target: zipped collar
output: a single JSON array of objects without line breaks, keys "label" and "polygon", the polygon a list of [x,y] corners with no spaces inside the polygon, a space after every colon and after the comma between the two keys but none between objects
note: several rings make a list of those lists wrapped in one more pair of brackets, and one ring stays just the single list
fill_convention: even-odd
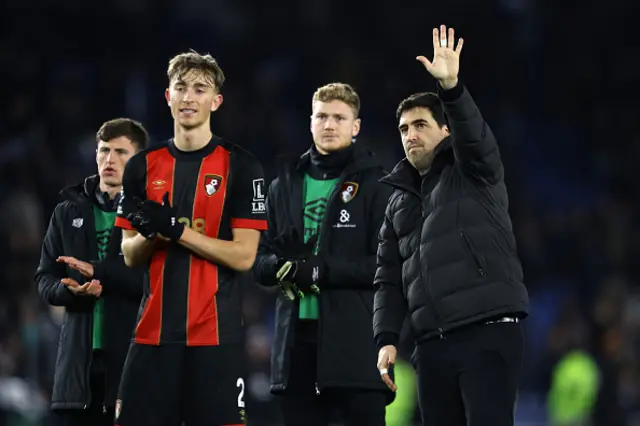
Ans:
[{"label": "zipped collar", "polygon": [[83,183],[78,184],[65,187],[60,192],[61,197],[66,200],[82,205],[82,204],[87,205],[95,204],[103,210],[106,211],[114,211],[117,206],[119,198],[118,194],[114,200],[101,200],[102,197],[98,197],[99,185],[99,175],[93,175],[86,178]]},{"label": "zipped collar", "polygon": [[68,186],[59,191],[63,199],[78,203],[90,203],[93,198],[92,194],[97,190],[99,183],[99,175],[93,175],[86,178],[83,183]]},{"label": "zipped collar", "polygon": [[[344,176],[354,174],[369,169],[382,167],[374,153],[359,143],[353,146],[353,154],[350,161],[340,175]],[[283,173],[288,174],[294,171],[302,175],[309,169],[311,162],[311,148],[310,148],[298,158],[293,160],[282,155],[278,160],[279,168],[279,174]]]}]

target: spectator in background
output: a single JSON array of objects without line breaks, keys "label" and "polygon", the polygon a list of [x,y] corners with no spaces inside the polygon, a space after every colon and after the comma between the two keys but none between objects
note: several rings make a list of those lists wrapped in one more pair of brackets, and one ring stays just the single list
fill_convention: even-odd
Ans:
[{"label": "spectator in background", "polygon": [[96,158],[99,174],[85,178],[84,184],[65,188],[61,193],[65,200],[56,206],[44,240],[40,263],[35,278],[39,294],[50,305],[66,307],[62,337],[59,344],[52,398],[52,409],[63,415],[66,426],[105,426],[113,424],[118,386],[142,294],[142,273],[125,265],[120,249],[122,231],[114,225],[125,165],[135,152],[145,148],[149,142],[147,132],[140,123],[121,117],[104,123],[96,134],[97,145]]}]

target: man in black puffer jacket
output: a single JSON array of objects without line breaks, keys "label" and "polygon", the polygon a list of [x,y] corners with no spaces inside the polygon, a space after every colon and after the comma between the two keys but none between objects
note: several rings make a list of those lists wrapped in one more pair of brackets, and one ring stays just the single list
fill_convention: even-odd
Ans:
[{"label": "man in black puffer jacket", "polygon": [[120,194],[125,163],[137,151],[146,147],[148,140],[147,132],[140,123],[122,117],[104,123],[96,134],[98,175],[86,178],[85,183],[65,188],[61,193],[63,201],[56,206],[43,242],[41,258],[35,279],[40,296],[52,306],[65,306],[65,315],[59,343],[52,396],[52,409],[63,417],[65,426],[112,426],[117,409],[116,397],[122,369],[129,346],[142,296],[144,270],[127,268],[120,248],[122,230],[113,226]]},{"label": "man in black puffer jacket", "polygon": [[374,335],[379,350],[378,367],[383,379],[392,390],[396,388],[387,372],[396,359],[396,348],[403,319],[408,314],[417,340],[416,363],[418,374],[419,398],[424,423],[433,426],[447,425],[494,426],[513,425],[513,411],[524,348],[523,332],[519,321],[527,315],[528,299],[508,211],[508,199],[503,169],[497,142],[467,90],[457,79],[462,39],[454,51],[454,30],[443,27],[434,30],[434,62],[418,58],[439,83],[439,94],[419,93],[404,100],[396,111],[406,156],[384,180],[395,189],[389,201],[380,234],[374,310]]}]

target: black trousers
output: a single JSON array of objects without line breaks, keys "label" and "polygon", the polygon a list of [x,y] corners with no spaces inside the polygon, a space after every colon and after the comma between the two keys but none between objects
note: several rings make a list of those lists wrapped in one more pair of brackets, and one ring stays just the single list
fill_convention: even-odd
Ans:
[{"label": "black trousers", "polygon": [[462,328],[446,335],[444,339],[433,339],[418,345],[415,363],[418,375],[418,394],[424,426],[514,426],[514,408],[524,352],[524,333],[521,325],[517,323],[483,323]]},{"label": "black trousers", "polygon": [[105,407],[103,404],[105,393],[105,371],[103,362],[101,357],[94,355],[90,376],[91,400],[91,404],[87,409],[81,410],[62,410],[57,413],[63,418],[62,424],[65,426],[114,426],[114,407]]},{"label": "black trousers", "polygon": [[284,426],[327,426],[336,412],[345,426],[385,426],[386,395],[381,392],[353,389],[334,388],[322,390],[319,396],[316,391],[317,351],[317,345],[313,338],[297,339],[293,349],[291,369],[286,393],[280,399],[281,408],[283,416]]}]

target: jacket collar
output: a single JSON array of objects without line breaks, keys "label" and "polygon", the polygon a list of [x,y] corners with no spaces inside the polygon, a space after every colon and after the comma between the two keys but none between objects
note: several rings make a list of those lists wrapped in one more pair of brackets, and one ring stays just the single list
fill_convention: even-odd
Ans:
[{"label": "jacket collar", "polygon": [[93,195],[98,187],[99,183],[99,175],[93,175],[84,179],[85,182],[65,187],[59,192],[63,199],[75,202],[85,203],[90,201],[93,197]]},{"label": "jacket collar", "polygon": [[119,199],[119,195],[113,200],[105,199],[103,195],[98,196],[99,188],[99,177],[97,174],[85,178],[84,182],[66,187],[59,192],[63,199],[79,204],[95,204],[106,211],[114,211]]},{"label": "jacket collar", "polygon": [[[377,158],[376,154],[363,146],[362,142],[357,142],[353,147],[353,154],[342,173],[342,175],[347,175],[360,172],[372,168],[383,168]],[[279,169],[279,173],[283,172],[288,174],[294,172],[301,174],[306,173],[310,166],[311,162],[311,147],[299,157],[292,159],[285,154],[278,158]]]}]

